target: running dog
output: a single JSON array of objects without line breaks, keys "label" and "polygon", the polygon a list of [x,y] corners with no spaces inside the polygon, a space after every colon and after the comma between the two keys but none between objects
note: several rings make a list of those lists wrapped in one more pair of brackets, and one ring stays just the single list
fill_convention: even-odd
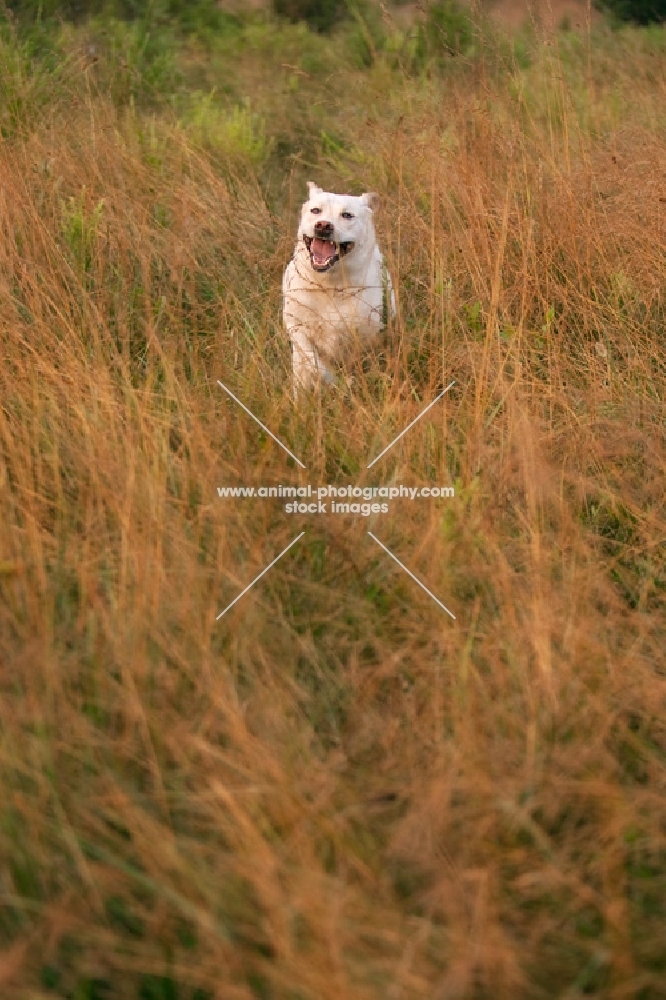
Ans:
[{"label": "running dog", "polygon": [[300,391],[312,389],[318,381],[331,382],[334,377],[330,368],[343,359],[346,350],[357,336],[362,346],[374,339],[386,325],[388,316],[395,317],[395,297],[391,279],[376,240],[373,215],[379,204],[379,196],[370,192],[357,197],[326,192],[312,182],[308,182],[309,197],[302,207],[295,252],[283,276],[283,320],[292,344],[294,396],[297,400]]}]

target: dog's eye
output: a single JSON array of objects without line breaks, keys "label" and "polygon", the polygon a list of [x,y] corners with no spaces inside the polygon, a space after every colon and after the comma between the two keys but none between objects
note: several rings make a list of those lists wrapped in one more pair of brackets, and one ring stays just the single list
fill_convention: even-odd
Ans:
[{"label": "dog's eye", "polygon": [[341,217],[344,219],[348,220],[353,218],[353,214],[347,211],[346,211],[341,213]]},{"label": "dog's eye", "polygon": [[311,208],[311,213],[314,214],[319,214],[321,213],[321,209],[316,207],[312,207],[314,208]]}]

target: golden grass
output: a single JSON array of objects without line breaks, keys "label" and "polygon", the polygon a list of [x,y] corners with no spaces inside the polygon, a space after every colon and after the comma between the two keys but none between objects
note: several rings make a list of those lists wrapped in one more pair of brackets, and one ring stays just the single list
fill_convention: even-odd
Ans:
[{"label": "golden grass", "polygon": [[[319,160],[266,174],[239,154],[207,153],[169,117],[119,110],[87,88],[54,97],[51,112],[0,143],[0,991],[4,997],[573,998],[662,996],[666,953],[664,470],[664,182],[666,135],[650,111],[664,98],[664,63],[655,57],[653,82],[628,43],[620,74],[622,94],[643,108],[630,122],[611,110],[604,79],[580,79],[576,92],[553,52],[539,52],[552,70],[507,87],[482,73],[442,85],[352,70],[328,106],[346,146]],[[379,189],[385,207],[378,225],[398,290],[399,315],[387,343],[348,396],[333,393],[296,413],[289,392],[289,351],[280,328],[279,281],[307,176],[333,188]],[[216,486],[278,483],[456,485],[456,499],[391,503],[390,515],[356,518],[286,516],[276,502],[217,498]],[[297,139],[307,89],[288,99],[250,62],[272,135]],[[454,378],[457,386],[385,458],[366,473],[365,466],[437,393]],[[220,378],[306,463],[304,473],[216,386]],[[304,527],[306,536],[219,623],[216,615]],[[366,535],[369,528],[456,613],[454,623]],[[346,112],[345,87],[354,92],[353,112]]]}]

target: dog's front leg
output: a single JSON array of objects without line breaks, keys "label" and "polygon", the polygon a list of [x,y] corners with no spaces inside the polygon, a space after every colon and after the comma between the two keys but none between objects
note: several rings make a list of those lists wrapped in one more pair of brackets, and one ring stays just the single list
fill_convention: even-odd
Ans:
[{"label": "dog's front leg", "polygon": [[320,379],[327,383],[334,381],[334,376],[321,361],[313,344],[305,334],[299,331],[291,331],[292,350],[293,394],[296,402],[301,392],[311,391]]}]

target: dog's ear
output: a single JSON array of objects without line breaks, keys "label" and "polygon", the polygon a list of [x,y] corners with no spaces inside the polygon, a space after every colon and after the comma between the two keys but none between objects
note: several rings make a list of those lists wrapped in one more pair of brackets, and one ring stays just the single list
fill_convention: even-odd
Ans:
[{"label": "dog's ear", "polygon": [[380,206],[381,200],[378,194],[373,192],[369,193],[363,193],[361,197],[363,204],[370,208],[373,212],[377,211]]},{"label": "dog's ear", "polygon": [[322,189],[313,182],[308,180],[307,184],[309,195],[310,200],[317,194],[322,193]]}]

